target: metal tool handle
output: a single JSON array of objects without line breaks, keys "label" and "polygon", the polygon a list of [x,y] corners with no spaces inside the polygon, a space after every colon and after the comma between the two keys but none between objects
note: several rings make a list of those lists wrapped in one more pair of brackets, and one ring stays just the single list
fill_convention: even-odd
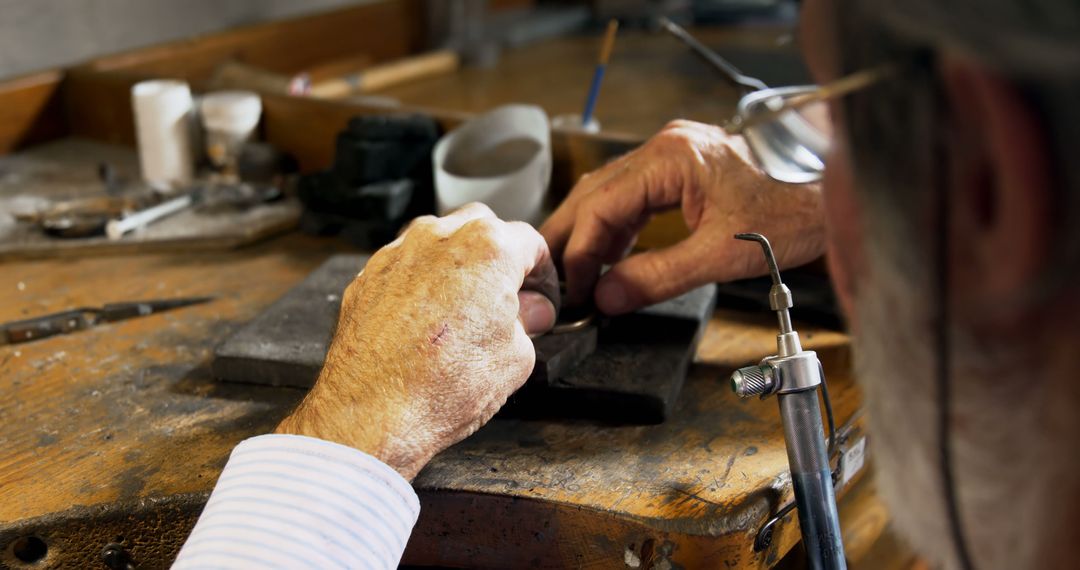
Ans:
[{"label": "metal tool handle", "polygon": [[62,312],[24,320],[7,323],[0,325],[0,345],[22,343],[85,329],[94,324],[91,309],[75,309]]},{"label": "metal tool handle", "polygon": [[822,419],[816,390],[807,390],[802,392],[779,394],[778,398],[802,536],[812,570],[832,570],[847,569],[842,540],[830,466],[828,461],[822,426]]}]

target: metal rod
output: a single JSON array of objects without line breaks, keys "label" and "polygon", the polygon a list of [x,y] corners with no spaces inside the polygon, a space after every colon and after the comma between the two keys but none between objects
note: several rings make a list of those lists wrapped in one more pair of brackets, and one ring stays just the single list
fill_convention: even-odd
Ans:
[{"label": "metal rod", "polygon": [[695,38],[684,29],[665,17],[661,17],[658,22],[662,28],[688,46],[697,55],[724,75],[730,82],[748,92],[766,89],[767,85],[759,79],[745,75],[739,69]]},{"label": "metal rod", "polygon": [[792,333],[793,329],[788,309],[792,306],[790,291],[783,284],[771,245],[764,235],[756,233],[742,233],[734,235],[737,240],[752,241],[759,243],[763,251],[773,284],[770,294],[770,306],[777,314],[779,327],[782,335]]},{"label": "metal rod", "polygon": [[768,266],[773,285],[780,285],[782,282],[775,257],[770,243],[766,237],[758,233],[740,233],[733,236],[737,239],[747,241],[753,241],[759,243],[761,247]]}]

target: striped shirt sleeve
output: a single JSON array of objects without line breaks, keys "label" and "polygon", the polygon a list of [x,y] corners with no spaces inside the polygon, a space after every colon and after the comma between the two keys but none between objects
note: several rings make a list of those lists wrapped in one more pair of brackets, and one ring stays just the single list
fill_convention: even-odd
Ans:
[{"label": "striped shirt sleeve", "polygon": [[419,513],[419,500],[408,482],[390,467],[363,452],[328,441],[293,435],[263,435],[243,441],[234,449],[201,516],[173,565],[174,569],[223,568],[396,568]]}]

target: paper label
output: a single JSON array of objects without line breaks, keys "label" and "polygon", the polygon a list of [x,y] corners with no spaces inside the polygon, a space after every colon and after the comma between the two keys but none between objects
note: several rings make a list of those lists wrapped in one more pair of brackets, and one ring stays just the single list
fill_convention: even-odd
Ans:
[{"label": "paper label", "polygon": [[851,479],[863,468],[866,456],[866,438],[864,435],[843,452],[844,463],[843,470],[841,477],[841,485],[846,486]]}]

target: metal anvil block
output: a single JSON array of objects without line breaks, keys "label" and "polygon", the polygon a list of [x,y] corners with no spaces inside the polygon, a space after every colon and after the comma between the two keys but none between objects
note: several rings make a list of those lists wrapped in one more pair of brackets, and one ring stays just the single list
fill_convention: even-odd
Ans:
[{"label": "metal anvil block", "polygon": [[[599,418],[636,423],[654,423],[665,419],[680,391],[701,334],[714,306],[715,285],[709,285],[667,302],[624,316],[602,320],[579,331],[545,335],[534,340],[537,353],[536,366],[525,386],[509,402],[508,414]],[[221,380],[278,386],[308,387],[314,384],[325,357],[340,307],[340,294],[367,262],[367,255],[338,255],[331,258],[288,293],[216,348],[211,371]]]}]

